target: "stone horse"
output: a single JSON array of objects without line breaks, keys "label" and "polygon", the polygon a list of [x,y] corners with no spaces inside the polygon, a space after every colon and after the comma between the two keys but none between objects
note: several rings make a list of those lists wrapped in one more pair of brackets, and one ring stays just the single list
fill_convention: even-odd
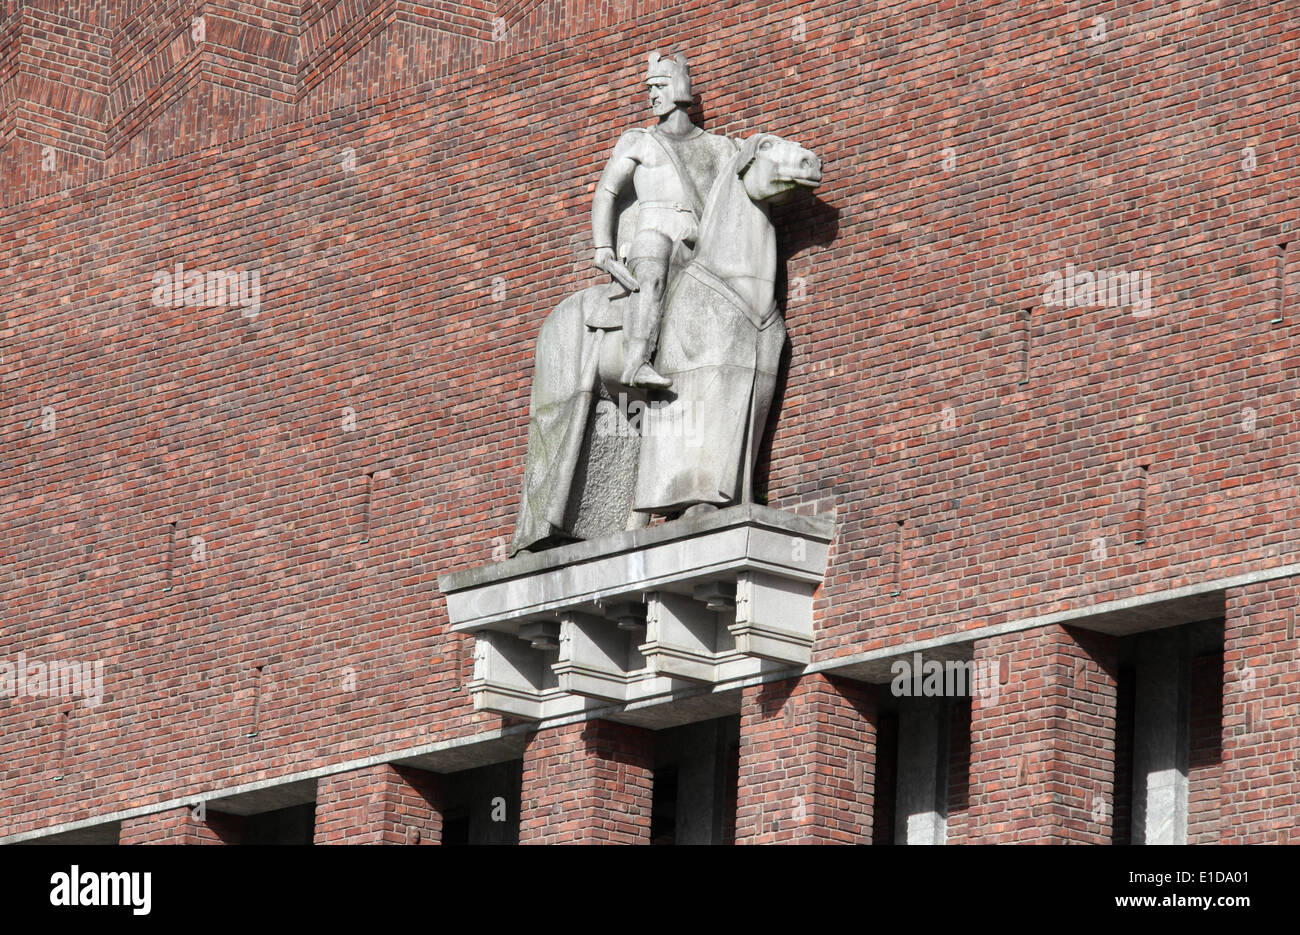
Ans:
[{"label": "stone horse", "polygon": [[757,443],[773,397],[786,331],[775,301],[776,237],[768,206],[821,184],[821,162],[803,146],[763,132],[744,141],[729,165],[720,172],[705,202],[693,255],[683,249],[675,259],[664,304],[655,368],[674,382],[670,390],[648,392],[623,386],[623,316],[631,294],[616,284],[595,285],[563,300],[547,317],[538,336],[530,408],[529,438],[519,513],[511,553],[643,527],[652,514],[671,516],[702,504],[707,509],[748,499]]}]

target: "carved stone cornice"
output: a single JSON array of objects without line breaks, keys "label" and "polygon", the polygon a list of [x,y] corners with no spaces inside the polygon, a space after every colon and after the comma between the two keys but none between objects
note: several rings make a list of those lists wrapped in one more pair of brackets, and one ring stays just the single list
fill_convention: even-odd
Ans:
[{"label": "carved stone cornice", "polygon": [[825,517],[806,517],[751,504],[554,549],[443,576],[440,581],[453,631],[475,634],[475,671],[469,685],[476,709],[534,719],[577,713],[591,706],[670,699],[674,691],[689,686],[723,683],[810,662],[813,596],[825,573],[833,522]]}]

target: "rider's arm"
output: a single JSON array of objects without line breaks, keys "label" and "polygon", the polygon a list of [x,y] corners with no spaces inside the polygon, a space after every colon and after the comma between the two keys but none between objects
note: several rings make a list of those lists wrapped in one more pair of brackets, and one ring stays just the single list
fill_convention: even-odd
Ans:
[{"label": "rider's arm", "polygon": [[639,163],[637,152],[641,131],[631,130],[624,133],[617,143],[597,185],[592,204],[592,225],[593,239],[596,249],[607,248],[614,249],[616,237],[614,207],[619,194],[630,181]]}]

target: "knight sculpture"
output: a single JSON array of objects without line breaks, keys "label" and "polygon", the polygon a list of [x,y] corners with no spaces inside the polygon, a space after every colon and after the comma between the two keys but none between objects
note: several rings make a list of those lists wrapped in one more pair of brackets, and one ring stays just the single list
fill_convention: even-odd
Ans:
[{"label": "knight sculpture", "polygon": [[[683,248],[688,253],[694,247],[704,202],[700,192],[708,193],[721,166],[736,153],[736,145],[728,138],[703,131],[692,123],[685,108],[693,101],[686,58],[680,54],[670,58],[651,53],[646,80],[650,109],[658,119],[656,127],[631,129],[620,137],[599,181],[592,207],[592,226],[595,251],[594,264],[640,294],[624,325],[625,365],[621,380],[627,386],[665,389],[672,383],[655,372],[649,361],[658,337],[663,300],[672,256]],[[637,216],[628,254],[628,267],[615,257],[616,202],[629,186],[634,190]]]},{"label": "knight sculpture", "polygon": [[611,278],[567,298],[548,315],[538,336],[523,489],[511,553],[640,528],[652,517],[692,516],[750,500],[754,462],[776,384],[786,332],[775,298],[777,256],[769,206],[821,183],[821,161],[800,145],[763,132],[741,142],[704,131],[690,121],[691,85],[686,57],[653,55],[645,79],[656,126],[626,131],[619,139],[596,188],[591,211],[595,266]]}]

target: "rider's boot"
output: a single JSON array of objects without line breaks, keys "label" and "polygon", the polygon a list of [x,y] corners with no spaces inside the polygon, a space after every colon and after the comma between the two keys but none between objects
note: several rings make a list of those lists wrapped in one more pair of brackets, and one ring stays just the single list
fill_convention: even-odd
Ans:
[{"label": "rider's boot", "polygon": [[659,374],[649,363],[643,363],[637,370],[630,385],[636,387],[648,389],[669,389],[673,384],[672,380]]},{"label": "rider's boot", "polygon": [[628,338],[625,350],[625,366],[621,381],[627,386],[651,389],[665,389],[672,386],[671,379],[661,376],[649,363],[649,342],[644,339]]}]

